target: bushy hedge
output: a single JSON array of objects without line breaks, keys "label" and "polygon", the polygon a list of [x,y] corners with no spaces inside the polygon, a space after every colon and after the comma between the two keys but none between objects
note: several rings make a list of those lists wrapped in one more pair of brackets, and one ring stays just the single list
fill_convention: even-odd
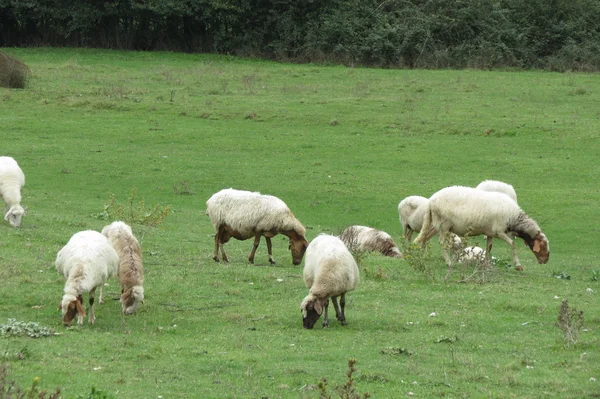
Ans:
[{"label": "bushy hedge", "polygon": [[165,49],[182,51],[227,53],[290,60],[398,67],[439,68],[494,67],[544,68],[554,70],[600,70],[600,2],[595,0],[256,0],[92,0],[83,2],[62,0],[0,0],[0,46],[48,45],[53,46],[81,46],[122,49]]}]

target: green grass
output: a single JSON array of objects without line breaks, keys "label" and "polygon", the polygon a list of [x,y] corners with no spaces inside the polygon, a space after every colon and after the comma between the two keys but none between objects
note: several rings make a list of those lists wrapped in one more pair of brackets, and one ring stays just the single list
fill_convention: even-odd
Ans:
[{"label": "green grass", "polygon": [[[402,397],[413,391],[415,397],[576,398],[600,396],[599,375],[600,282],[591,280],[596,272],[600,169],[596,166],[600,144],[600,82],[596,75],[525,72],[383,70],[284,64],[208,55],[57,49],[2,49],[31,66],[32,74],[28,90],[0,90],[0,152],[17,158],[27,178],[22,204],[28,208],[20,230],[0,223],[0,325],[10,318],[51,327],[62,335],[45,338],[12,337],[0,339],[0,361],[10,363],[12,378],[25,387],[37,376],[43,389],[61,388],[66,399],[87,394],[93,386],[119,398],[151,398],[318,397],[317,383],[325,376],[333,387],[343,383],[349,358],[357,359],[356,390],[378,397]],[[437,241],[433,243],[427,262],[436,279],[415,271],[404,261],[369,255],[361,257],[362,283],[348,297],[346,328],[333,321],[328,329],[303,330],[299,305],[307,291],[282,237],[273,239],[275,266],[269,266],[264,241],[257,251],[255,266],[246,263],[252,242],[231,241],[227,246],[230,264],[212,262],[213,230],[205,213],[205,200],[226,186],[273,194],[284,200],[307,228],[309,240],[322,232],[338,232],[349,224],[367,224],[384,230],[401,242],[396,204],[407,195],[430,195],[442,187],[456,184],[474,186],[488,177],[509,182],[516,188],[521,206],[540,223],[551,243],[550,263],[541,266],[519,239],[518,248],[525,271],[497,267],[486,284],[461,283],[458,271],[445,283],[446,270]],[[52,264],[58,251],[77,230],[100,229],[111,221],[99,218],[111,194],[124,203],[134,187],[147,206],[170,205],[172,212],[158,228],[147,231],[143,238],[146,300],[134,317],[120,315],[118,281],[109,280],[107,303],[97,308],[97,324],[63,328],[56,310],[65,283]],[[585,324],[578,343],[568,346],[556,324],[561,298],[569,298],[569,305],[585,312]],[[492,253],[510,260],[509,247],[497,239]],[[571,280],[553,277],[565,271]],[[134,226],[140,236],[144,226]]]}]

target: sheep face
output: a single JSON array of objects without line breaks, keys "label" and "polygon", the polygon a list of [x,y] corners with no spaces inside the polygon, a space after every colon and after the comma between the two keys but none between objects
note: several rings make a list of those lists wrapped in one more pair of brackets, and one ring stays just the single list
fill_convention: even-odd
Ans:
[{"label": "sheep face", "polygon": [[320,317],[323,311],[323,306],[321,302],[317,299],[313,299],[303,303],[301,309],[303,317],[303,327],[307,329],[312,329]]},{"label": "sheep face", "polygon": [[59,304],[59,310],[62,310],[62,321],[65,326],[69,326],[72,322],[76,315],[78,319],[77,324],[83,324],[83,319],[85,315],[85,311],[82,304],[82,296],[78,296],[76,300],[64,303]]},{"label": "sheep face", "polygon": [[304,240],[306,239],[296,240],[290,239],[290,243],[289,248],[292,254],[292,261],[294,265],[299,265],[302,261],[305,252],[308,246],[308,241]]},{"label": "sheep face", "polygon": [[536,236],[531,242],[527,243],[532,251],[536,257],[539,264],[545,264],[548,262],[550,253],[549,246],[549,242],[547,238],[544,234],[540,232]]},{"label": "sheep face", "polygon": [[21,223],[21,219],[24,213],[24,209],[19,205],[15,205],[10,208],[6,214],[5,213],[4,219],[9,222],[11,226],[15,227],[19,227]]}]

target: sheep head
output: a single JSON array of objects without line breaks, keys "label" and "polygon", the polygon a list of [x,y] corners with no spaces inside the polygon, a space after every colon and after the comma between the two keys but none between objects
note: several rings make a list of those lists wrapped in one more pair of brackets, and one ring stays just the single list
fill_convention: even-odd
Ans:
[{"label": "sheep head", "polygon": [[549,246],[549,242],[545,234],[539,232],[531,241],[527,243],[532,251],[536,257],[539,264],[545,264],[548,262],[550,253]]},{"label": "sheep head", "polygon": [[5,213],[4,219],[9,222],[11,226],[15,227],[19,227],[21,223],[21,219],[24,213],[24,209],[19,205],[13,205],[13,207],[12,205],[6,214]]},{"label": "sheep head", "polygon": [[308,329],[312,329],[317,321],[320,317],[323,312],[323,301],[311,294],[305,298],[300,306],[303,318],[303,324],[304,328]]},{"label": "sheep head", "polygon": [[292,261],[294,265],[299,265],[302,261],[305,252],[308,246],[308,241],[303,237],[299,239],[290,238],[290,243],[289,248],[292,254]]},{"label": "sheep head", "polygon": [[83,324],[83,319],[85,315],[85,310],[83,307],[82,302],[83,300],[81,294],[73,300],[74,296],[65,296],[62,301],[59,305],[59,310],[62,310],[62,321],[65,326],[69,326],[72,322],[76,315],[78,320],[76,324]]}]

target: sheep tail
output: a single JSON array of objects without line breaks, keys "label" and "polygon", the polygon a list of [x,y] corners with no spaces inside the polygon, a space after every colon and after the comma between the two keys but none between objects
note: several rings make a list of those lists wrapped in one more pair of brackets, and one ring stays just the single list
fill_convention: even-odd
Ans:
[{"label": "sheep tail", "polygon": [[433,229],[432,224],[432,212],[430,207],[428,206],[424,216],[423,224],[419,234],[413,243],[423,245],[425,244],[430,231]]}]

